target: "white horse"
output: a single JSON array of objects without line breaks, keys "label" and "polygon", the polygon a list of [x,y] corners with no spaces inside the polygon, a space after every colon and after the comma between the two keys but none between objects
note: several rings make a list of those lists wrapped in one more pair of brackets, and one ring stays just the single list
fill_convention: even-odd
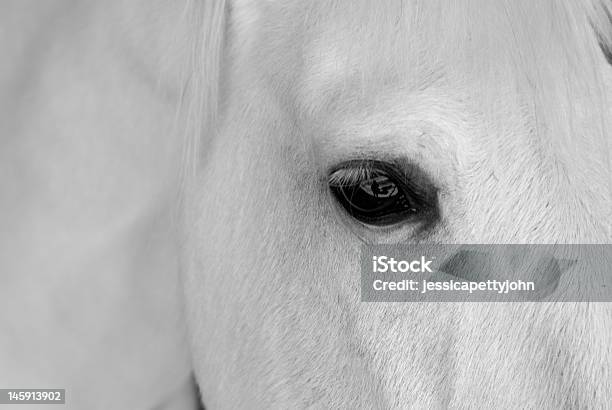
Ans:
[{"label": "white horse", "polygon": [[[1,316],[0,357],[0,387],[67,388],[67,403],[74,408],[189,408],[195,405],[189,375],[193,370],[205,408],[607,408],[612,399],[612,308],[606,303],[526,304],[361,304],[359,296],[359,251],[361,243],[610,243],[612,190],[610,127],[612,72],[604,53],[612,43],[610,11],[601,0],[382,0],[194,0],[178,5],[167,0],[120,2],[5,0],[0,15],[5,63],[0,74],[2,126],[0,221]],[[333,189],[346,181],[356,184],[373,171],[384,187],[412,187],[406,207],[359,211]],[[585,270],[574,281],[589,279]]]}]

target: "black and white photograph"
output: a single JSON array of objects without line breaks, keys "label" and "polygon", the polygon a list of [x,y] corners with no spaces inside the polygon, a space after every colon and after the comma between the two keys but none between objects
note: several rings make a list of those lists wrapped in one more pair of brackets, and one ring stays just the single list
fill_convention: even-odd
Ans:
[{"label": "black and white photograph", "polygon": [[259,410],[328,409],[405,410],[612,410],[612,0],[0,0],[0,410]]}]

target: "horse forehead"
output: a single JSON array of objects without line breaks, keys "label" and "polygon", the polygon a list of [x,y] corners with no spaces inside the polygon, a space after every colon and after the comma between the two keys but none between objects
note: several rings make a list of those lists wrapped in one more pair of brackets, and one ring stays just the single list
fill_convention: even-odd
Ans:
[{"label": "horse forehead", "polygon": [[287,1],[284,8],[275,7],[273,12],[260,10],[258,24],[264,27],[260,40],[257,63],[276,89],[292,95],[298,108],[305,112],[322,111],[331,99],[360,100],[374,93],[379,94],[386,87],[393,90],[408,88],[427,88],[439,75],[442,66],[431,59],[425,60],[422,51],[435,47],[424,35],[417,39],[410,34],[414,29],[405,18],[400,24],[398,15],[402,1],[384,2],[375,7],[376,16],[367,13],[363,7],[340,2],[320,1],[309,3],[309,7]]},{"label": "horse forehead", "polygon": [[[306,2],[291,0],[264,1],[256,11],[252,7],[248,13],[242,13],[241,21],[250,21],[252,29],[244,37],[257,37],[261,40],[257,47],[258,64],[278,82],[278,78],[285,78],[287,88],[296,88],[304,95],[314,94],[319,96],[340,83],[349,88],[354,79],[370,82],[413,79],[412,84],[421,88],[423,79],[432,80],[441,70],[450,71],[460,80],[468,76],[480,82],[480,75],[501,72],[515,76],[522,72],[535,72],[545,64],[566,59],[568,53],[585,48],[584,40],[592,35],[576,35],[589,30],[586,12],[576,2],[547,0],[536,2],[525,0],[506,1],[500,0],[467,0],[460,2],[441,0],[414,1],[394,0],[375,2],[360,0],[317,0]],[[576,60],[573,64],[583,64]]]},{"label": "horse forehead", "polygon": [[[506,49],[504,35],[490,30],[491,20],[502,11],[500,4],[488,7],[489,11],[467,17],[469,13],[458,7],[444,6],[441,1],[421,2],[389,1],[379,2],[322,0],[310,2],[284,1],[266,2],[258,12],[250,12],[236,25],[244,28],[244,21],[251,21],[251,28],[243,37],[258,37],[260,41],[256,55],[258,65],[276,88],[294,95],[298,106],[307,112],[324,109],[328,100],[340,97],[358,99],[380,93],[384,89],[423,90],[450,74],[462,83],[466,83],[466,75],[474,71],[458,60],[487,61],[488,66],[505,64],[498,56]],[[497,37],[490,42],[502,45],[488,47],[486,51],[473,52],[480,40]],[[453,16],[463,14],[462,23],[440,30],[440,20],[454,21]],[[251,35],[261,29],[257,36]]]}]

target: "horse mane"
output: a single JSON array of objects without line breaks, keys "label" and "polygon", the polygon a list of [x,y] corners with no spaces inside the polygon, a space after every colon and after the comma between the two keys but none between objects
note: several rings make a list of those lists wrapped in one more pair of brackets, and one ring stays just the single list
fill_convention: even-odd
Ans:
[{"label": "horse mane", "polygon": [[607,57],[612,50],[612,4],[607,0],[593,0],[587,3],[587,14],[594,30],[599,39],[602,48]]},{"label": "horse mane", "polygon": [[194,175],[206,142],[211,140],[215,130],[219,107],[219,85],[221,77],[227,8],[226,0],[187,0],[184,16],[184,22],[190,29],[191,37],[188,46],[190,52],[189,61],[183,72],[184,84],[180,109],[182,113],[180,117],[184,123],[182,129],[185,136],[183,150],[183,156],[181,178],[181,184],[183,188]]}]

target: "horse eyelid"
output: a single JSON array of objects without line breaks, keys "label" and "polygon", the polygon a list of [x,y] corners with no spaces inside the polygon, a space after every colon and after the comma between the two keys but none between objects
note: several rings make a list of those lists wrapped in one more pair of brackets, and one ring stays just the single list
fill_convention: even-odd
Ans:
[{"label": "horse eyelid", "polygon": [[405,158],[377,158],[363,157],[365,158],[351,159],[340,162],[338,165],[332,166],[327,174],[327,183],[343,182],[337,175],[337,171],[344,170],[348,171],[343,175],[347,181],[357,182],[357,176],[365,176],[375,169],[380,169],[388,173],[399,181],[402,186],[411,190],[418,194],[431,195],[438,192],[438,188],[431,177],[419,166],[410,161]]},{"label": "horse eyelid", "polygon": [[[363,178],[375,169],[382,170],[394,178],[405,194],[418,201],[421,211],[421,217],[426,221],[428,226],[433,226],[440,216],[438,200],[438,187],[422,168],[405,158],[387,158],[383,159],[367,157],[359,158],[346,160],[331,168],[327,180],[328,186],[347,184],[356,184],[360,182],[358,178]],[[342,170],[347,170],[347,173],[340,176],[336,175]]]}]

